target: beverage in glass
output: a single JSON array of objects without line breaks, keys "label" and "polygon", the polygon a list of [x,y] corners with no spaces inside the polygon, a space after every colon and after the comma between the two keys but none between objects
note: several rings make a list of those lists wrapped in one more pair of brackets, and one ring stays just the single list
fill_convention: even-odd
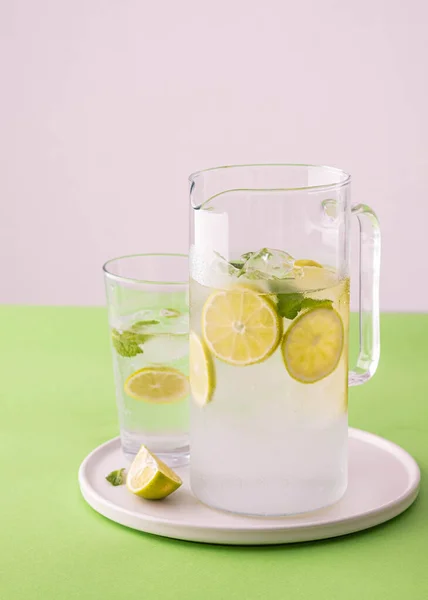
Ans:
[{"label": "beverage in glass", "polygon": [[124,453],[132,459],[143,443],[171,466],[186,464],[188,460],[188,399],[189,393],[188,370],[188,260],[186,255],[150,254],[121,257],[108,261],[104,267],[115,384],[122,446]]}]

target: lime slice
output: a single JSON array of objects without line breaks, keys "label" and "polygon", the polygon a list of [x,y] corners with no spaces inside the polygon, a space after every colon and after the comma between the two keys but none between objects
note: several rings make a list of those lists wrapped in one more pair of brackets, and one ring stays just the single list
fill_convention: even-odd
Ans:
[{"label": "lime slice", "polygon": [[330,375],[336,369],[342,353],[344,341],[344,329],[341,317],[333,308],[320,307],[309,310],[294,320],[285,334],[281,347],[285,365],[291,377],[302,383],[314,383]]},{"label": "lime slice", "polygon": [[135,399],[159,404],[177,402],[186,398],[189,393],[189,389],[188,378],[181,372],[173,368],[167,367],[146,367],[130,375],[126,380],[124,385],[124,389],[127,395]]},{"label": "lime slice", "polygon": [[282,332],[282,322],[277,313],[275,306],[271,300],[256,292],[247,288],[238,287],[228,290],[218,291],[209,296],[203,308],[202,317],[202,325],[203,335],[208,348],[217,358],[229,364],[237,366],[246,366],[261,362],[270,356],[278,346]]},{"label": "lime slice", "polygon": [[195,332],[191,331],[189,337],[189,356],[190,378],[190,385],[193,399],[198,405],[202,406],[211,401],[215,387],[215,374],[214,365],[211,356],[204,343],[201,339]]},{"label": "lime slice", "polygon": [[129,470],[126,481],[127,488],[133,493],[148,500],[157,500],[162,499],[171,494],[181,486],[182,481],[178,475],[143,445],[140,449]]},{"label": "lime slice", "polygon": [[301,267],[315,267],[322,268],[321,264],[313,260],[309,259],[299,259],[294,262],[294,266]]}]

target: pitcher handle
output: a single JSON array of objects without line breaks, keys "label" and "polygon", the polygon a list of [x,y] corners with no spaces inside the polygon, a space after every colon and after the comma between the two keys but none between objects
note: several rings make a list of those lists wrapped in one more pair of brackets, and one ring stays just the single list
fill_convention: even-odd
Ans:
[{"label": "pitcher handle", "polygon": [[359,240],[359,353],[356,366],[349,374],[349,386],[364,384],[375,374],[379,361],[380,351],[379,304],[379,286],[380,264],[381,236],[378,218],[372,209],[364,204],[359,204],[352,207],[351,211],[358,219],[360,232]]}]

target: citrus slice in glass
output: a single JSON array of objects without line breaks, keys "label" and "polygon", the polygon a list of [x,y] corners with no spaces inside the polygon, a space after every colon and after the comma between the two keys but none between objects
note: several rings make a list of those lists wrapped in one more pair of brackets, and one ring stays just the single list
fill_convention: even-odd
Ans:
[{"label": "citrus slice in glass", "polygon": [[316,261],[309,259],[299,259],[294,262],[294,266],[299,267],[313,267],[322,268],[322,265]]},{"label": "citrus slice in glass", "polygon": [[169,495],[181,486],[182,481],[178,475],[162,461],[148,450],[145,446],[142,445],[129,470],[126,481],[127,488],[133,493],[148,500],[157,500],[162,499]]},{"label": "citrus slice in glass", "polygon": [[282,332],[282,322],[277,313],[274,303],[267,297],[253,290],[246,288],[237,287],[227,290],[216,291],[208,297],[202,311],[202,329],[204,339],[209,350],[219,359],[229,364],[237,366],[246,366],[262,362],[271,355],[278,346]]},{"label": "citrus slice in glass", "polygon": [[334,308],[320,307],[306,311],[295,319],[286,332],[281,345],[281,349],[285,365],[290,376],[301,383],[314,383],[328,376],[336,369],[342,353],[344,342],[344,329],[342,319]]},{"label": "citrus slice in glass", "polygon": [[215,372],[212,358],[204,342],[195,332],[191,331],[189,337],[189,352],[190,384],[192,396],[196,404],[202,406],[211,401],[215,386]]},{"label": "citrus slice in glass", "polygon": [[178,370],[170,367],[160,367],[147,367],[139,370],[130,375],[126,380],[124,385],[124,389],[127,395],[137,400],[160,404],[176,402],[180,401],[186,398],[189,393],[189,385],[187,376]]}]

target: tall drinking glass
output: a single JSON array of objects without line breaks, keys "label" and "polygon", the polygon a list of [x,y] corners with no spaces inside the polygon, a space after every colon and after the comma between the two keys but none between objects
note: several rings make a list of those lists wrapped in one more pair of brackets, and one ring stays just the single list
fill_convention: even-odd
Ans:
[{"label": "tall drinking glass", "polygon": [[121,257],[109,261],[103,266],[104,270],[117,401],[122,449],[129,458],[133,458],[143,443],[171,466],[186,464],[189,456],[188,435],[188,256],[176,254],[146,254]]},{"label": "tall drinking glass", "polygon": [[[339,500],[347,488],[348,386],[363,383],[375,373],[379,357],[379,302],[380,232],[376,216],[367,205],[350,205],[350,176],[337,168],[305,165],[252,165],[216,168],[194,174],[190,178],[191,222],[190,279],[190,376],[192,391],[190,435],[191,453],[191,487],[198,499],[212,507],[250,515],[287,515],[319,509]],[[360,352],[356,367],[348,375],[349,277],[349,241],[352,214],[359,220],[361,250],[360,279]]]}]

